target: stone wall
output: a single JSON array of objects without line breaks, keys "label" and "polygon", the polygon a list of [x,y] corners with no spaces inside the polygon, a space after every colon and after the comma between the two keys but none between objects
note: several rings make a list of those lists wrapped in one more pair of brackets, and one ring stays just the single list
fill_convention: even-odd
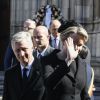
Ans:
[{"label": "stone wall", "polygon": [[52,5],[54,4],[55,5],[60,8],[65,19],[69,20],[73,19],[80,23],[85,27],[89,34],[89,40],[87,44],[87,45],[90,49],[91,53],[91,64],[94,68],[96,76],[96,77],[100,77],[99,73],[100,67],[99,68],[100,62],[100,44],[99,46],[100,40],[100,16],[99,11],[100,5],[100,0],[11,0],[11,26],[10,24],[11,35],[22,29],[23,22],[28,18],[32,19],[33,18],[35,17],[36,13],[40,7],[40,6],[49,4]]}]

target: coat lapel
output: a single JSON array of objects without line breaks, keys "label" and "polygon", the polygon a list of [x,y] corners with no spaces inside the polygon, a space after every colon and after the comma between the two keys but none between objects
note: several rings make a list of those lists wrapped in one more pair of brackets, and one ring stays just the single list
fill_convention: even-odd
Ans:
[{"label": "coat lapel", "polygon": [[32,67],[30,71],[29,78],[29,84],[31,81],[35,81],[35,79],[37,79],[40,75],[40,70],[39,72],[40,69],[39,68],[40,64],[39,59],[35,58],[34,63],[33,61]]},{"label": "coat lapel", "polygon": [[13,81],[15,86],[13,87],[16,89],[14,89],[16,93],[17,97],[21,97],[20,96],[22,92],[22,78],[21,71],[20,64],[15,65],[17,66],[13,66],[15,67],[14,74],[13,79],[14,77],[14,81]]},{"label": "coat lapel", "polygon": [[[82,81],[83,81],[85,77],[83,76],[86,76],[86,72],[85,74],[86,70],[86,63],[84,63],[84,61],[79,57],[77,60],[77,66],[80,66],[77,68],[76,79],[80,82],[80,80],[77,79],[80,79],[82,76],[83,80]],[[84,73],[83,74],[83,72],[84,72]],[[84,82],[81,82],[82,83]]]},{"label": "coat lapel", "polygon": [[49,43],[52,48],[52,42],[51,37],[50,35],[49,42]]},{"label": "coat lapel", "polygon": [[48,47],[45,52],[44,55],[45,56],[51,53],[54,49],[53,47],[49,46]]},{"label": "coat lapel", "polygon": [[61,50],[63,46],[62,43],[62,42],[63,41],[59,40],[58,50],[59,48]]},{"label": "coat lapel", "polygon": [[70,67],[70,72],[67,74],[70,79],[74,81],[76,80],[78,76],[80,76],[82,71],[84,68],[83,69],[84,64],[79,56],[74,60],[76,61],[73,61],[69,67]]},{"label": "coat lapel", "polygon": [[36,49],[33,53],[33,56],[36,57],[37,57],[37,51]]},{"label": "coat lapel", "polygon": [[74,79],[75,78],[76,68],[76,62],[74,60],[69,67],[70,67],[70,71],[69,71],[68,75]]}]

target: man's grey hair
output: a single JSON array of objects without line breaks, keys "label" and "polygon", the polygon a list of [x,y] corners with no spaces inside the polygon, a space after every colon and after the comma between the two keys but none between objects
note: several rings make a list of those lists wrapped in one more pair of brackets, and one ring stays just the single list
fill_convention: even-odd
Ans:
[{"label": "man's grey hair", "polygon": [[28,32],[20,31],[22,32],[19,32],[15,34],[11,37],[11,44],[13,49],[14,47],[16,42],[21,43],[19,42],[26,41],[29,43],[29,46],[33,47],[33,44],[30,33]]}]

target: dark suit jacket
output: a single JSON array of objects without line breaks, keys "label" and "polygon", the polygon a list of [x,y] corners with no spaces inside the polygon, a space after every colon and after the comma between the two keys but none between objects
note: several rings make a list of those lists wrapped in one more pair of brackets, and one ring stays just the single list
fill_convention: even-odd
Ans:
[{"label": "dark suit jacket", "polygon": [[[59,41],[58,48],[56,48],[61,50],[62,48],[62,43],[63,42]],[[49,43],[51,47],[53,47],[52,44],[52,40],[50,36]]]},{"label": "dark suit jacket", "polygon": [[87,92],[86,81],[87,80],[86,77],[86,69],[85,62],[82,62],[81,58],[77,57],[79,58],[75,59],[75,61],[73,61],[69,67],[67,65],[65,61],[61,60],[58,59],[56,55],[57,52],[59,52],[58,50],[54,50],[51,54],[41,59],[42,66],[43,70],[44,83],[46,88],[46,100],[90,100],[90,99]]},{"label": "dark suit jacket", "polygon": [[22,89],[22,80],[21,69],[20,64],[18,64],[14,67],[13,67],[5,72],[4,86],[3,99],[4,100],[41,100],[44,92],[43,80],[42,80],[40,68],[41,68],[40,63],[38,59],[35,59],[33,63],[32,67],[30,71],[28,82],[25,87],[26,88]]}]

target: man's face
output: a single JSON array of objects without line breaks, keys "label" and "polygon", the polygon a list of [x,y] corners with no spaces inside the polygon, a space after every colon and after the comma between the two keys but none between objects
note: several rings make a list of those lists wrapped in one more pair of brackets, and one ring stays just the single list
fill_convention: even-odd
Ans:
[{"label": "man's face", "polygon": [[47,48],[47,46],[49,43],[49,36],[46,34],[44,32],[41,28],[40,30],[36,30],[33,35],[33,43],[34,41],[37,46],[37,48],[44,49],[46,46]]},{"label": "man's face", "polygon": [[36,26],[33,25],[32,27],[31,23],[27,22],[25,22],[23,28],[23,30],[30,33],[31,34],[33,34],[34,28],[32,28]]},{"label": "man's face", "polygon": [[32,54],[33,50],[31,45],[30,47],[30,44],[28,42],[24,41],[20,43],[18,42],[16,42],[13,48],[14,53],[16,57],[21,64],[26,66],[31,60],[32,58]]},{"label": "man's face", "polygon": [[58,33],[58,28],[60,28],[56,25],[52,25],[51,28],[51,32],[53,35],[57,35]]}]

